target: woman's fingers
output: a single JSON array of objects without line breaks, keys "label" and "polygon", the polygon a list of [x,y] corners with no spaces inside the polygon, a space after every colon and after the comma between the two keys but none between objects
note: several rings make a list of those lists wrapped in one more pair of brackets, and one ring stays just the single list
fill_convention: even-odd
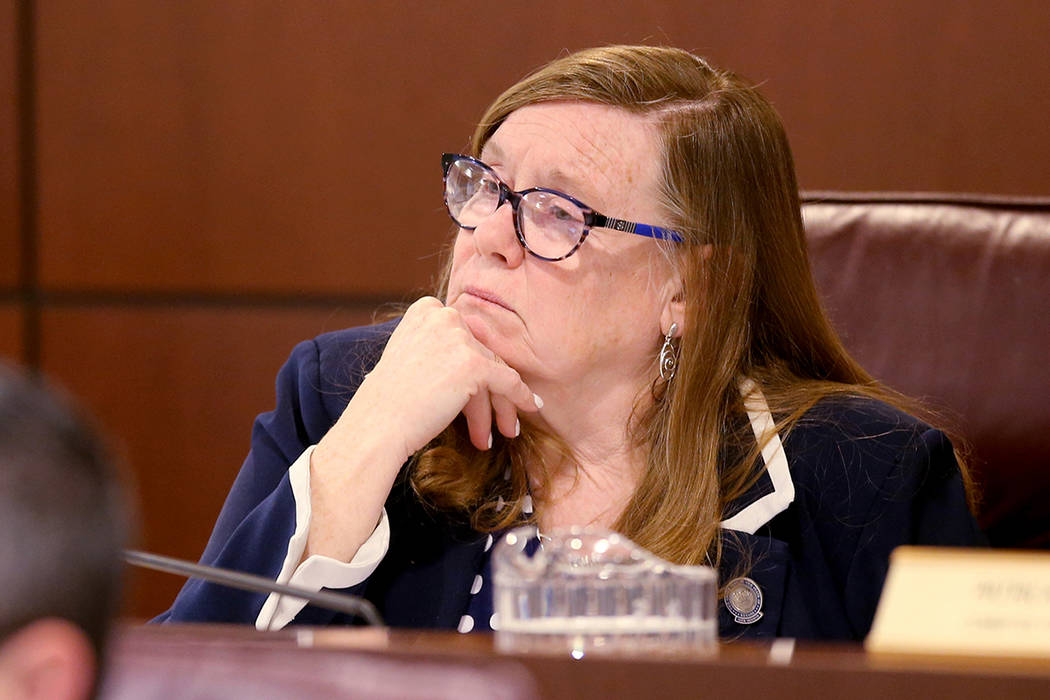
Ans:
[{"label": "woman's fingers", "polygon": [[521,378],[518,372],[497,359],[487,383],[490,393],[503,397],[518,410],[528,412],[536,412],[542,405],[538,398]]},{"label": "woman's fingers", "polygon": [[496,426],[501,434],[508,438],[516,438],[520,433],[520,421],[518,417],[516,407],[509,401],[501,395],[492,395],[491,400],[492,408],[495,419]]},{"label": "woman's fingers", "polygon": [[490,402],[488,393],[484,391],[479,391],[468,400],[462,411],[468,425],[468,432],[472,443],[478,450],[488,450],[492,444],[492,406]]},{"label": "woman's fingers", "polygon": [[487,347],[475,338],[457,310],[432,297],[422,297],[409,307],[383,352],[383,356],[366,381],[372,391],[357,397],[366,401],[369,415],[388,416],[391,424],[400,424],[406,450],[413,451],[424,445],[461,413],[467,418],[471,442],[479,449],[489,449],[494,429],[510,438],[520,432],[518,413],[538,411],[539,406],[533,393],[515,370],[509,367]]},{"label": "woman's fingers", "polygon": [[407,308],[403,317],[402,322],[407,321],[411,322],[428,311],[434,309],[444,308],[445,306],[440,300],[432,296],[425,296],[418,299]]},{"label": "woman's fingers", "polygon": [[[491,436],[496,429],[507,438],[514,438],[520,434],[520,422],[518,411],[533,412],[539,409],[538,398],[523,381],[518,373],[495,357],[489,365],[490,373],[481,390],[471,397],[462,411],[467,420],[472,444],[482,450],[491,447]],[[493,415],[496,419],[493,427]]]},{"label": "woman's fingers", "polygon": [[479,392],[468,401],[462,412],[466,419],[471,442],[476,448],[483,450],[491,448],[496,429],[507,438],[516,438],[520,433],[520,423],[515,405],[500,395],[491,395],[486,392]]}]

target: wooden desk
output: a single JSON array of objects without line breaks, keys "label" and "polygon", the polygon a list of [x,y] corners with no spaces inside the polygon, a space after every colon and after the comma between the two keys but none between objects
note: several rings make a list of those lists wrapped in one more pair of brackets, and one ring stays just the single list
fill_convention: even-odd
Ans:
[{"label": "wooden desk", "polygon": [[602,657],[591,655],[577,661],[566,655],[526,655],[497,653],[491,635],[375,629],[295,629],[263,634],[247,627],[181,625],[177,626],[122,626],[114,637],[109,678],[102,696],[106,700],[156,697],[186,699],[239,697],[260,698],[366,697],[371,698],[597,698],[624,697],[661,698],[879,698],[1021,698],[1050,697],[1050,660],[1033,662],[950,659],[892,659],[867,656],[860,647],[799,644],[786,656],[783,644],[724,644],[714,657]]}]

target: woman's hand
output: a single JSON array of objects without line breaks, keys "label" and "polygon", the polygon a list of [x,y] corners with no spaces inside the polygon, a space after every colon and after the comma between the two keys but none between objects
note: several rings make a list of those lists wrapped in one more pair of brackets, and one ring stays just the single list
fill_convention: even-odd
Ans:
[{"label": "woman's hand", "polygon": [[472,443],[480,450],[491,447],[493,414],[500,433],[513,438],[519,433],[518,411],[534,412],[542,405],[515,370],[509,367],[473,336],[457,310],[432,297],[423,297],[411,305],[386,345],[381,359],[364,380],[338,421],[315,448],[311,461],[311,524],[305,556],[321,554],[348,561],[373,531],[400,465],[447,427],[462,412],[466,418]]},{"label": "woman's hand", "polygon": [[517,411],[532,412],[538,410],[535,396],[516,371],[508,366],[474,337],[457,310],[432,297],[423,297],[411,305],[391,337],[379,362],[362,384],[352,401],[369,405],[369,412],[382,417],[390,428],[390,439],[401,444],[401,461],[406,460],[442,431],[462,412],[467,420],[472,444],[482,451],[490,446],[493,414],[499,431],[507,437],[516,437],[518,430]]}]

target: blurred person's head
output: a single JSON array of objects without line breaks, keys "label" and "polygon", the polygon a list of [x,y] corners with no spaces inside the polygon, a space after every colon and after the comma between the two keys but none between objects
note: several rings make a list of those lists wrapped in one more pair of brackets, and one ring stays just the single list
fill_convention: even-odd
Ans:
[{"label": "blurred person's head", "polygon": [[122,573],[121,555],[129,525],[124,493],[107,451],[84,417],[48,388],[0,363],[0,698],[82,698],[91,696],[98,680],[109,626],[119,604]]}]

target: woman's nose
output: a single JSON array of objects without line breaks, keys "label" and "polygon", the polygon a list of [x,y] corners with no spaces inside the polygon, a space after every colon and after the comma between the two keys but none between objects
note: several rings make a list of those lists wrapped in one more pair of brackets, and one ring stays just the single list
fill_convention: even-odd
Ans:
[{"label": "woman's nose", "polygon": [[525,252],[518,240],[514,223],[515,213],[510,202],[505,202],[502,206],[479,223],[474,230],[473,239],[475,248],[481,256],[495,256],[504,264],[510,267],[515,267],[523,261]]}]

